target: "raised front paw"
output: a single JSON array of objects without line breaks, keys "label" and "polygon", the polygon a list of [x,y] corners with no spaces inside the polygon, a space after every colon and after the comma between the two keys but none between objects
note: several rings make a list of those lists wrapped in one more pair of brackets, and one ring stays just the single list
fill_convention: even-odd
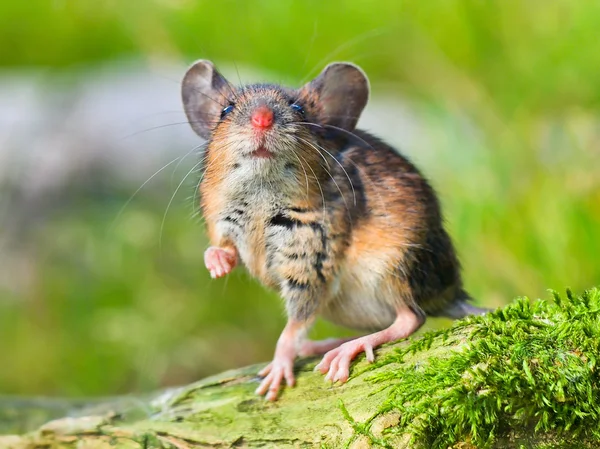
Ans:
[{"label": "raised front paw", "polygon": [[293,372],[293,359],[287,358],[275,358],[269,365],[259,372],[259,376],[264,377],[264,378],[259,386],[256,390],[256,394],[261,395],[266,395],[266,399],[270,401],[275,401],[277,398],[283,379],[284,379],[289,387],[293,387],[295,383],[295,378]]},{"label": "raised front paw", "polygon": [[237,263],[237,253],[235,249],[228,249],[216,247],[209,247],[204,254],[204,259],[206,267],[209,271],[212,278],[219,278],[231,272]]}]

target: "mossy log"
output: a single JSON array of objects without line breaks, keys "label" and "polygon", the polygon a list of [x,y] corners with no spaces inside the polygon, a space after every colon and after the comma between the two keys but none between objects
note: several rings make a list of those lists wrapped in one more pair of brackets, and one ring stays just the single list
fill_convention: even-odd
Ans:
[{"label": "mossy log", "polygon": [[256,375],[259,365],[223,373],[185,387],[167,390],[145,397],[124,397],[92,404],[76,404],[60,401],[0,399],[0,433],[13,434],[0,437],[0,448],[230,448],[234,447],[313,448],[365,448],[376,447],[399,448],[465,448],[486,447],[501,448],[600,447],[600,382],[596,362],[600,353],[600,290],[593,289],[578,297],[568,294],[564,300],[555,294],[555,302],[518,300],[513,304],[483,317],[474,317],[456,322],[451,329],[432,332],[411,342],[399,342],[379,349],[375,363],[369,364],[362,357],[354,364],[351,379],[345,385],[331,385],[313,370],[316,360],[308,359],[297,362],[298,383],[295,388],[285,389],[278,401],[271,403],[253,394],[259,380]]}]

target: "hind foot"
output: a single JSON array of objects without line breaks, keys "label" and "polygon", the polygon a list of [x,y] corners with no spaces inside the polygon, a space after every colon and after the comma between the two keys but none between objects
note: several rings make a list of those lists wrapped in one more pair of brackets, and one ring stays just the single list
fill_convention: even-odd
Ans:
[{"label": "hind foot", "polygon": [[366,355],[366,359],[370,362],[374,362],[374,349],[382,344],[398,340],[407,337],[413,333],[420,327],[424,320],[408,308],[403,308],[398,311],[397,318],[391,326],[381,331],[351,340],[344,343],[326,353],[322,361],[314,368],[324,374],[326,373],[325,380],[333,382],[340,381],[342,384],[348,380],[351,361],[364,351]]}]

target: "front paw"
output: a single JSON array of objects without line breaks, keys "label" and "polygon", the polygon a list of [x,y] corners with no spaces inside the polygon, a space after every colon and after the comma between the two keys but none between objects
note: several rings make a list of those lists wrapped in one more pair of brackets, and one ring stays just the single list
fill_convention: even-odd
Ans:
[{"label": "front paw", "polygon": [[209,271],[212,278],[219,278],[231,272],[237,263],[237,252],[233,249],[227,249],[216,247],[209,247],[204,254],[204,258],[206,267]]},{"label": "front paw", "polygon": [[276,357],[269,365],[259,372],[259,376],[264,377],[264,378],[259,386],[256,390],[256,394],[261,395],[266,395],[266,399],[270,401],[276,401],[281,385],[283,379],[285,379],[286,383],[289,387],[293,387],[295,384],[295,378],[293,372],[293,359]]}]

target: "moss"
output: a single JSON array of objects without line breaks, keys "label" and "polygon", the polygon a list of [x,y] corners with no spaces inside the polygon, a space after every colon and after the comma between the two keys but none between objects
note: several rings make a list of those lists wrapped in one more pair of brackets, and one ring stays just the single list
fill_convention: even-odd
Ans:
[{"label": "moss", "polygon": [[[398,425],[388,431],[387,436],[400,433],[411,435],[411,445],[429,448],[444,448],[467,442],[478,448],[507,447],[512,427],[531,428],[531,433],[538,436],[536,446],[530,446],[525,443],[522,447],[539,447],[541,435],[552,434],[561,442],[561,446],[553,446],[553,441],[545,441],[543,447],[563,447],[565,441],[576,440],[579,447],[588,447],[587,443],[600,442],[600,431],[596,428],[600,418],[600,393],[597,360],[600,353],[600,290],[594,288],[577,297],[567,290],[566,299],[553,291],[554,301],[520,299],[507,307],[481,317],[472,317],[459,321],[450,329],[431,333],[403,348],[399,348],[383,357],[377,365],[398,364],[398,369],[380,371],[369,378],[375,384],[384,382],[390,388],[388,400],[383,403],[376,416],[393,411],[401,413]],[[457,350],[434,354],[428,351],[426,360],[414,356],[447,343],[448,338],[463,338],[464,344]],[[362,434],[369,436],[368,425],[360,428]],[[354,430],[359,429],[359,424],[352,423]],[[382,441],[371,440],[382,446]]]},{"label": "moss", "polygon": [[[500,448],[547,449],[564,448],[585,449],[600,446],[600,431],[596,430],[600,415],[599,379],[596,363],[600,349],[600,290],[593,289],[576,298],[569,291],[564,299],[554,293],[554,301],[530,301],[524,298],[505,308],[481,317],[473,317],[456,322],[451,328],[429,333],[419,339],[391,344],[377,351],[377,362],[369,365],[362,356],[353,366],[351,380],[345,385],[333,385],[323,382],[323,376],[313,371],[315,359],[304,359],[297,364],[298,385],[285,391],[276,403],[265,402],[253,393],[259,381],[256,373],[262,365],[226,372],[185,387],[169,390],[144,398],[121,398],[70,411],[71,418],[55,420],[23,436],[0,437],[0,447],[46,448],[98,447],[180,447],[347,448],[383,447],[388,448]],[[0,401],[0,410],[15,410],[15,401]],[[42,402],[34,402],[34,411],[44,410]]]}]

